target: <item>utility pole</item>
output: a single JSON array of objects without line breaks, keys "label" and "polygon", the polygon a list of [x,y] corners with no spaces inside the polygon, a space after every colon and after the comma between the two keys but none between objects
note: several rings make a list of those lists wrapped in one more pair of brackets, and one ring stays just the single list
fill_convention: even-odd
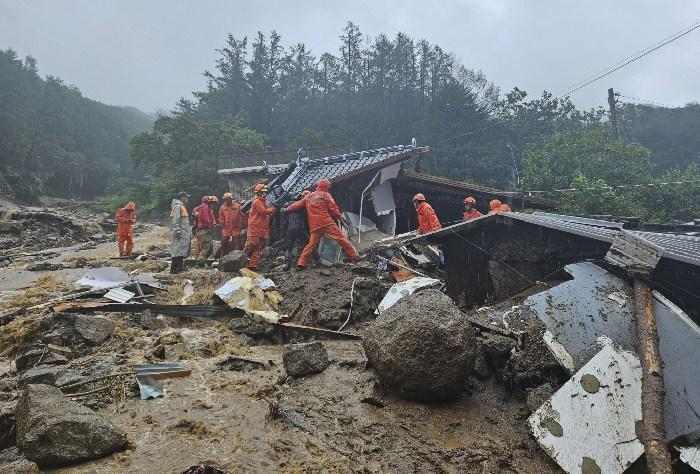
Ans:
[{"label": "utility pole", "polygon": [[610,120],[611,126],[614,132],[617,139],[620,138],[617,118],[616,103],[615,94],[613,88],[608,88],[608,100],[610,112]]}]

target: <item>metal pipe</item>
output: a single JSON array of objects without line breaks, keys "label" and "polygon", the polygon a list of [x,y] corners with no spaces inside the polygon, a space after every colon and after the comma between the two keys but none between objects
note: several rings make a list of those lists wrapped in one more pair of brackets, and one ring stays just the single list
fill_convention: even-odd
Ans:
[{"label": "metal pipe", "polygon": [[361,195],[360,211],[357,230],[358,232],[358,244],[361,243],[361,224],[363,209],[363,203],[365,194],[372,185],[381,172],[381,168],[370,181],[369,183],[363,191]]}]

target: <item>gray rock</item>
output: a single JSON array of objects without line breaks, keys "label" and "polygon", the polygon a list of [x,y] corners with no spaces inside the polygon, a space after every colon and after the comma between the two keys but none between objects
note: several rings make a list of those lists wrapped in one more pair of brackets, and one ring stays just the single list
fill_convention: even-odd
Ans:
[{"label": "gray rock", "polygon": [[486,331],[481,334],[485,354],[487,358],[499,358],[508,357],[515,346],[517,342],[513,339]]},{"label": "gray rock", "polygon": [[42,319],[41,324],[42,328],[45,332],[43,339],[45,342],[56,345],[61,345],[73,348],[78,352],[85,352],[92,347],[99,345],[106,341],[111,335],[114,329],[114,325],[111,320],[103,316],[92,316],[67,313],[52,313]]},{"label": "gray rock", "polygon": [[483,344],[477,339],[476,357],[475,358],[473,371],[476,376],[479,380],[487,380],[491,375],[487,361],[484,353]]},{"label": "gray rock", "polygon": [[97,345],[101,344],[111,336],[114,330],[114,323],[109,319],[102,316],[92,316],[78,315],[75,319],[75,327],[78,334],[90,345]]},{"label": "gray rock", "polygon": [[15,427],[15,410],[16,402],[2,402],[0,405],[0,449],[2,449],[15,445],[16,432]]},{"label": "gray rock", "polygon": [[330,363],[328,358],[328,354],[324,345],[319,340],[311,343],[291,344],[285,346],[283,354],[283,365],[288,375],[293,376],[302,376],[321,372],[327,368]]},{"label": "gray rock", "polygon": [[55,386],[59,386],[83,379],[80,374],[74,370],[61,366],[38,366],[29,369],[20,375],[17,386],[21,388],[30,384],[42,384]]},{"label": "gray rock", "polygon": [[28,385],[21,394],[16,407],[17,445],[26,457],[42,466],[53,466],[76,461],[99,458],[124,448],[128,442],[126,434],[106,419],[81,404],[65,398],[59,389],[46,385]]},{"label": "gray rock", "polygon": [[540,386],[533,388],[527,390],[527,396],[526,400],[527,406],[531,413],[536,411],[543,404],[556,392],[555,388],[551,384],[547,383]]},{"label": "gray rock", "polygon": [[18,447],[14,446],[0,451],[0,473],[25,474],[39,474],[40,471],[36,463],[30,461],[20,453]]},{"label": "gray rock", "polygon": [[22,371],[36,366],[49,365],[63,365],[68,363],[68,359],[62,354],[49,347],[32,347],[26,351],[15,360],[15,364],[18,371]]},{"label": "gray rock", "polygon": [[27,265],[25,268],[28,271],[54,271],[62,269],[62,265],[48,262],[35,262]]},{"label": "gray rock", "polygon": [[235,250],[220,259],[217,267],[219,271],[226,272],[236,272],[241,269],[246,267],[248,263],[246,255],[241,251]]},{"label": "gray rock", "polygon": [[477,346],[473,330],[466,317],[447,296],[437,290],[425,290],[404,298],[381,314],[368,328],[363,343],[367,358],[378,374],[382,385],[388,390],[405,399],[417,401],[439,401],[453,399],[463,391],[466,379],[473,369]]}]

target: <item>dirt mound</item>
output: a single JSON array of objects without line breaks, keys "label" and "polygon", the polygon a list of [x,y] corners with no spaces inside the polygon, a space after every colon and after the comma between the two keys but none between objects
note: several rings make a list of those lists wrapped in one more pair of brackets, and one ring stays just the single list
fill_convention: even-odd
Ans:
[{"label": "dirt mound", "polygon": [[356,275],[352,271],[352,267],[338,267],[334,268],[313,268],[302,271],[270,271],[266,275],[275,281],[284,297],[280,311],[287,315],[301,303],[301,308],[294,319],[295,322],[333,329],[338,329],[347,319],[351,302],[351,289],[355,281],[352,306],[352,321],[363,321],[376,318],[374,312],[390,286],[375,279]]}]

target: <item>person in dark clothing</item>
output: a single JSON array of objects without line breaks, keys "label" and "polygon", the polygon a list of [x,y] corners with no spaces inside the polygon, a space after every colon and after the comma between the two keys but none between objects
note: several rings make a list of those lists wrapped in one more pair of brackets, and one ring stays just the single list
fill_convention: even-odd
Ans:
[{"label": "person in dark clothing", "polygon": [[[305,210],[292,213],[285,213],[286,221],[285,241],[284,245],[286,261],[284,266],[287,270],[292,266],[294,257],[293,252],[294,248],[298,243],[302,248],[309,239],[309,232],[307,215]],[[309,191],[303,191],[298,198],[300,200],[310,193]],[[284,204],[283,208],[286,208],[294,203],[290,201]]]}]

